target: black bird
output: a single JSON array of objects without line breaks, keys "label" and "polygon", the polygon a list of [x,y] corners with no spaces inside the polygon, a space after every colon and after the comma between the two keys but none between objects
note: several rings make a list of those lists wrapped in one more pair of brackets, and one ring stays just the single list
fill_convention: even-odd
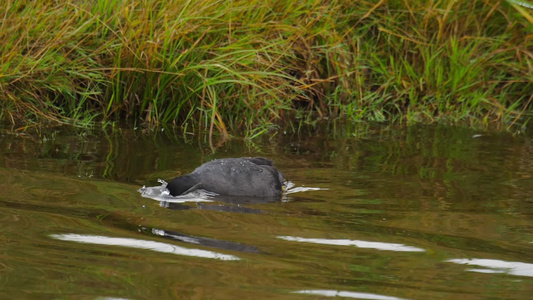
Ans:
[{"label": "black bird", "polygon": [[172,196],[182,195],[200,189],[216,193],[220,195],[235,196],[270,197],[279,196],[283,193],[285,179],[283,174],[273,166],[273,162],[265,158],[257,157],[253,158],[233,158],[217,159],[203,164],[190,173],[174,179],[166,186]]}]

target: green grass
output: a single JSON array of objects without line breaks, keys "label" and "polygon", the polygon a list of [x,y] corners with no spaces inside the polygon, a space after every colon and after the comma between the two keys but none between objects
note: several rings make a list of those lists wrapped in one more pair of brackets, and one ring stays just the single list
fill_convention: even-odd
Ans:
[{"label": "green grass", "polygon": [[532,114],[533,84],[533,25],[532,8],[527,1],[452,0],[434,1],[391,0],[387,1],[259,1],[255,0],[205,1],[49,1],[7,0],[0,4],[0,85],[1,120],[17,124],[67,123],[85,126],[101,122],[105,124],[126,120],[138,124],[174,124],[186,130],[203,130],[224,135],[242,131],[251,138],[278,126],[296,122],[308,124],[324,119],[341,118],[353,121],[432,122],[509,125],[526,123]]}]

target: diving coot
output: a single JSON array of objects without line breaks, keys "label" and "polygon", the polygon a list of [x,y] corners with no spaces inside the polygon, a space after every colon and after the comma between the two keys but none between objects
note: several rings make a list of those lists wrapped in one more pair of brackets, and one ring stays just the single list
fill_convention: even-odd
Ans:
[{"label": "diving coot", "polygon": [[197,168],[191,173],[173,179],[167,186],[172,196],[182,195],[191,192],[195,190],[202,189],[222,195],[233,196],[242,196],[265,197],[280,196],[283,191],[283,186],[285,179],[283,174],[274,167],[272,161],[265,158],[255,157],[257,158],[233,158],[217,159],[203,164]]}]

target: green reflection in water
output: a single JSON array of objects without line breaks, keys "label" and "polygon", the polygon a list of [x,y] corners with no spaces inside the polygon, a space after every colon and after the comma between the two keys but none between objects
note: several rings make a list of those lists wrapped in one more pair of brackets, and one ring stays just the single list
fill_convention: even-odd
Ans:
[{"label": "green reflection in water", "polygon": [[[279,134],[253,143],[236,139],[223,145],[213,154],[201,137],[186,141],[169,133],[151,135],[126,131],[116,135],[59,133],[47,140],[7,135],[0,136],[0,251],[0,298],[71,298],[120,297],[132,299],[244,298],[313,299],[321,292],[321,296],[376,295],[383,298],[422,299],[470,298],[523,299],[528,297],[532,281],[529,265],[533,262],[532,241],[533,150],[531,139],[502,133],[476,132],[461,128],[416,126],[404,128],[369,127],[365,134],[354,138],[348,125],[344,133],[330,136],[327,127],[309,134]],[[251,155],[268,156],[298,186],[328,188],[323,190],[289,194],[283,202],[241,202],[229,199],[208,203],[185,203],[175,209],[162,208],[157,201],[141,197],[137,190],[143,185],[158,185],[157,178],[167,179],[192,170],[198,165],[213,158]],[[137,248],[59,240],[50,235],[69,234],[139,240],[213,252],[241,258],[236,262],[175,255]],[[487,262],[502,266],[517,264],[521,270],[500,267],[491,272]],[[426,251],[395,251],[401,246]]]}]

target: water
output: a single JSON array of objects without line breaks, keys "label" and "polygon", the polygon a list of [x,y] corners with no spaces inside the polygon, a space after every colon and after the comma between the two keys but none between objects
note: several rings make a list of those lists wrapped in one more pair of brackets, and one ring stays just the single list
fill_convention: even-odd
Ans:
[{"label": "water", "polygon": [[[214,154],[205,138],[164,132],[121,131],[113,134],[95,133],[64,129],[39,135],[1,134],[0,143],[0,299],[325,299],[337,297],[362,299],[527,299],[533,291],[533,139],[529,136],[446,127],[418,126],[396,129],[380,126],[370,126],[355,138],[349,126],[332,137],[330,128],[299,134],[280,134],[253,142],[236,139],[219,146]],[[175,201],[161,193],[159,178],[169,180],[215,157],[261,156],[270,157],[295,185],[281,200],[220,198],[207,194],[188,195],[185,200]],[[143,185],[152,189],[153,194],[143,196],[139,191]]]}]

